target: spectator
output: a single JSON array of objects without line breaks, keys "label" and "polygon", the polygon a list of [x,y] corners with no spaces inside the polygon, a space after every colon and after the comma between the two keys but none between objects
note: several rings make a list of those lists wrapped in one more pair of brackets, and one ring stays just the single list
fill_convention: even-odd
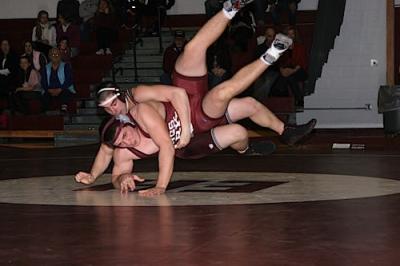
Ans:
[{"label": "spectator", "polygon": [[82,19],[81,30],[81,37],[82,41],[87,41],[90,39],[90,35],[91,33],[94,29],[94,18],[98,7],[99,1],[100,0],[84,0],[80,5],[79,10],[79,14]]},{"label": "spectator", "polygon": [[57,18],[60,16],[64,16],[62,17],[67,18],[74,24],[79,25],[81,20],[79,15],[79,10],[80,4],[78,0],[60,0],[57,5]]},{"label": "spectator", "polygon": [[14,95],[14,111],[25,114],[29,114],[29,102],[33,100],[41,100],[42,93],[41,88],[41,78],[39,72],[34,69],[28,56],[20,56],[19,69],[16,82],[17,86]]},{"label": "spectator", "polygon": [[304,107],[304,93],[303,89],[304,83],[307,79],[308,75],[306,71],[307,67],[307,59],[305,47],[300,43],[298,39],[298,35],[295,28],[289,27],[286,31],[287,36],[291,38],[293,42],[292,46],[288,49],[278,62],[280,70],[280,76],[277,83],[276,87],[278,92],[284,92],[289,88],[294,95],[296,102],[296,106],[300,108]]},{"label": "spectator", "polygon": [[18,67],[18,59],[16,55],[12,52],[8,40],[4,40],[1,42],[0,61],[0,98],[8,102],[10,94],[15,87],[15,78]]},{"label": "spectator", "polygon": [[275,28],[271,27],[267,27],[265,30],[265,33],[262,39],[262,40],[261,44],[258,45],[255,51],[255,55],[254,58],[258,58],[263,54],[264,54],[266,50],[270,47],[272,43],[275,38],[276,33]]},{"label": "spectator", "polygon": [[98,8],[95,17],[96,32],[98,52],[97,50],[96,55],[105,55],[103,54],[112,55],[111,48],[111,42],[115,35],[115,25],[116,21],[112,7],[108,0],[100,0]]},{"label": "spectator", "polygon": [[70,64],[62,62],[61,57],[60,51],[56,48],[51,48],[49,55],[51,62],[47,64],[45,69],[43,69],[42,74],[42,87],[44,91],[44,102],[47,109],[50,105],[50,100],[56,100],[61,103],[61,112],[68,112],[68,105],[72,100],[76,92],[74,88],[72,76],[72,70]]},{"label": "spectator", "polygon": [[[142,32],[146,34],[157,35],[159,32],[159,23],[162,25],[166,16],[166,11],[168,10],[175,4],[175,0],[146,0],[137,2],[137,8],[138,10],[137,15],[139,15],[138,19],[141,25]],[[160,21],[158,21],[158,15],[159,17]]]},{"label": "spectator", "polygon": [[223,7],[224,0],[206,0],[204,4],[205,6],[205,12],[208,19],[209,19],[219,12]]},{"label": "spectator", "polygon": [[136,23],[137,25],[138,17],[141,15],[137,12],[137,7],[136,0],[114,0],[114,2],[117,1],[118,3],[119,8],[116,12],[118,16],[120,19],[120,23],[122,28],[128,29],[132,28]]},{"label": "spectator", "polygon": [[[251,96],[261,102],[265,101],[273,87],[280,75],[279,70],[275,65],[272,65],[255,81],[250,90],[251,92]],[[273,27],[267,27],[264,34],[262,43],[258,45],[256,49],[255,48],[254,59],[259,58],[271,45],[275,38],[276,32]]]},{"label": "spectator", "polygon": [[36,25],[33,29],[32,38],[32,40],[35,44],[37,50],[47,55],[49,51],[52,47],[56,47],[56,32],[55,27],[51,24],[49,22],[49,15],[47,11],[42,10],[38,14]]},{"label": "spectator", "polygon": [[31,62],[34,69],[38,71],[39,71],[43,68],[44,68],[47,63],[47,59],[45,55],[42,53],[34,49],[33,44],[31,41],[26,41],[24,44],[24,52],[23,56],[25,56],[29,57],[29,61]]},{"label": "spectator", "polygon": [[59,15],[58,19],[59,23],[56,27],[57,37],[57,43],[60,43],[61,39],[68,39],[69,45],[71,52],[71,59],[79,54],[80,42],[80,33],[79,26],[74,24],[72,24],[71,19],[67,17],[64,17],[64,15]]},{"label": "spectator", "polygon": [[65,37],[63,37],[60,41],[58,47],[59,51],[60,51],[62,61],[68,63],[70,63],[71,59],[71,50],[69,46],[69,42],[67,38]]},{"label": "spectator", "polygon": [[240,69],[251,62],[253,60],[253,56],[254,50],[256,46],[256,42],[255,38],[253,38],[255,30],[254,17],[251,12],[246,8],[242,8],[239,12],[232,20],[229,30],[230,45],[232,62],[232,73],[236,73]]},{"label": "spectator", "polygon": [[231,77],[231,70],[232,64],[230,55],[228,49],[226,49],[227,45],[223,35],[222,38],[218,39],[214,45],[208,49],[207,54],[207,63],[208,75],[209,87],[210,89],[216,86]]},{"label": "spectator", "polygon": [[293,26],[296,24],[296,15],[298,7],[298,4],[302,1],[300,0],[276,0],[274,1],[270,1],[271,5],[270,6],[270,10],[272,18],[274,25],[280,25],[281,23],[280,18],[281,20],[281,13],[283,12],[287,12],[288,16],[289,24]]},{"label": "spectator", "polygon": [[181,30],[177,30],[174,34],[174,42],[168,47],[166,49],[164,53],[163,60],[163,73],[161,77],[160,76],[160,80],[162,84],[171,85],[172,83],[171,75],[174,69],[175,63],[180,54],[183,50],[186,43],[185,34],[185,32]]}]

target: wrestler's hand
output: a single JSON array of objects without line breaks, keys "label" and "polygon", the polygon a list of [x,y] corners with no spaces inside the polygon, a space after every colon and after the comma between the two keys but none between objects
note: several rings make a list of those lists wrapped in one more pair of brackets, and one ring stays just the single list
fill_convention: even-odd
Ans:
[{"label": "wrestler's hand", "polygon": [[84,184],[89,185],[95,182],[96,179],[95,178],[92,174],[84,172],[80,172],[75,175],[75,180],[76,182]]},{"label": "wrestler's hand", "polygon": [[174,147],[175,149],[179,149],[183,148],[189,144],[191,137],[191,136],[190,132],[186,133],[182,132],[181,137],[180,135],[180,140],[176,143]]},{"label": "wrestler's hand", "polygon": [[144,179],[132,174],[123,174],[119,176],[120,184],[120,191],[122,194],[127,193],[130,191],[134,191],[135,187],[136,187],[135,182],[135,181],[142,182],[144,181]]},{"label": "wrestler's hand", "polygon": [[165,188],[158,187],[154,187],[149,189],[139,191],[139,195],[142,196],[147,197],[151,197],[158,196],[164,194],[166,190]]}]

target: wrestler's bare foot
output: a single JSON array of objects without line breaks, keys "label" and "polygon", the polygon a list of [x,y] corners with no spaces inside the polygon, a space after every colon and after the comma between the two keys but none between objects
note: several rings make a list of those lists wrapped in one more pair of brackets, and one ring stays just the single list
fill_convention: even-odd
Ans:
[{"label": "wrestler's bare foot", "polygon": [[303,139],[312,132],[312,131],[316,125],[317,121],[316,119],[311,119],[308,123],[301,125],[285,125],[285,128],[283,133],[280,138],[280,140],[284,143],[289,145],[293,145],[297,143]]},{"label": "wrestler's bare foot", "polygon": [[156,187],[155,187],[148,189],[139,191],[139,195],[141,196],[148,197],[152,197],[161,195],[165,193],[166,189],[164,188]]}]

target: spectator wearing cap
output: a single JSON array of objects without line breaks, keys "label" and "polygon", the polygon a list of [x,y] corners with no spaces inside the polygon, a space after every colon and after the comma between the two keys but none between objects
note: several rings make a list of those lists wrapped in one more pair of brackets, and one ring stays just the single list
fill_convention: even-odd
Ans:
[{"label": "spectator wearing cap", "polygon": [[174,40],[172,44],[165,50],[163,60],[163,73],[161,77],[160,78],[161,83],[164,84],[168,85],[172,84],[171,74],[173,72],[176,61],[183,50],[186,43],[185,32],[181,30],[176,30],[174,34]]}]

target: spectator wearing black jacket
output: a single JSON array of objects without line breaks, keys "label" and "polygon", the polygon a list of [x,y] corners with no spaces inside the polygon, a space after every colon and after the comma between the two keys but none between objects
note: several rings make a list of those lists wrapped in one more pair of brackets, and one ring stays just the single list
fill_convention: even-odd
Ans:
[{"label": "spectator wearing black jacket", "polygon": [[18,67],[18,59],[15,53],[12,52],[10,45],[8,40],[2,40],[0,50],[0,97],[8,101],[9,101],[10,92],[11,93],[15,87],[15,79]]},{"label": "spectator wearing black jacket", "polygon": [[73,24],[80,24],[81,19],[79,15],[79,10],[80,4],[78,0],[60,0],[57,5],[57,19],[61,14],[64,18],[68,18]]}]

